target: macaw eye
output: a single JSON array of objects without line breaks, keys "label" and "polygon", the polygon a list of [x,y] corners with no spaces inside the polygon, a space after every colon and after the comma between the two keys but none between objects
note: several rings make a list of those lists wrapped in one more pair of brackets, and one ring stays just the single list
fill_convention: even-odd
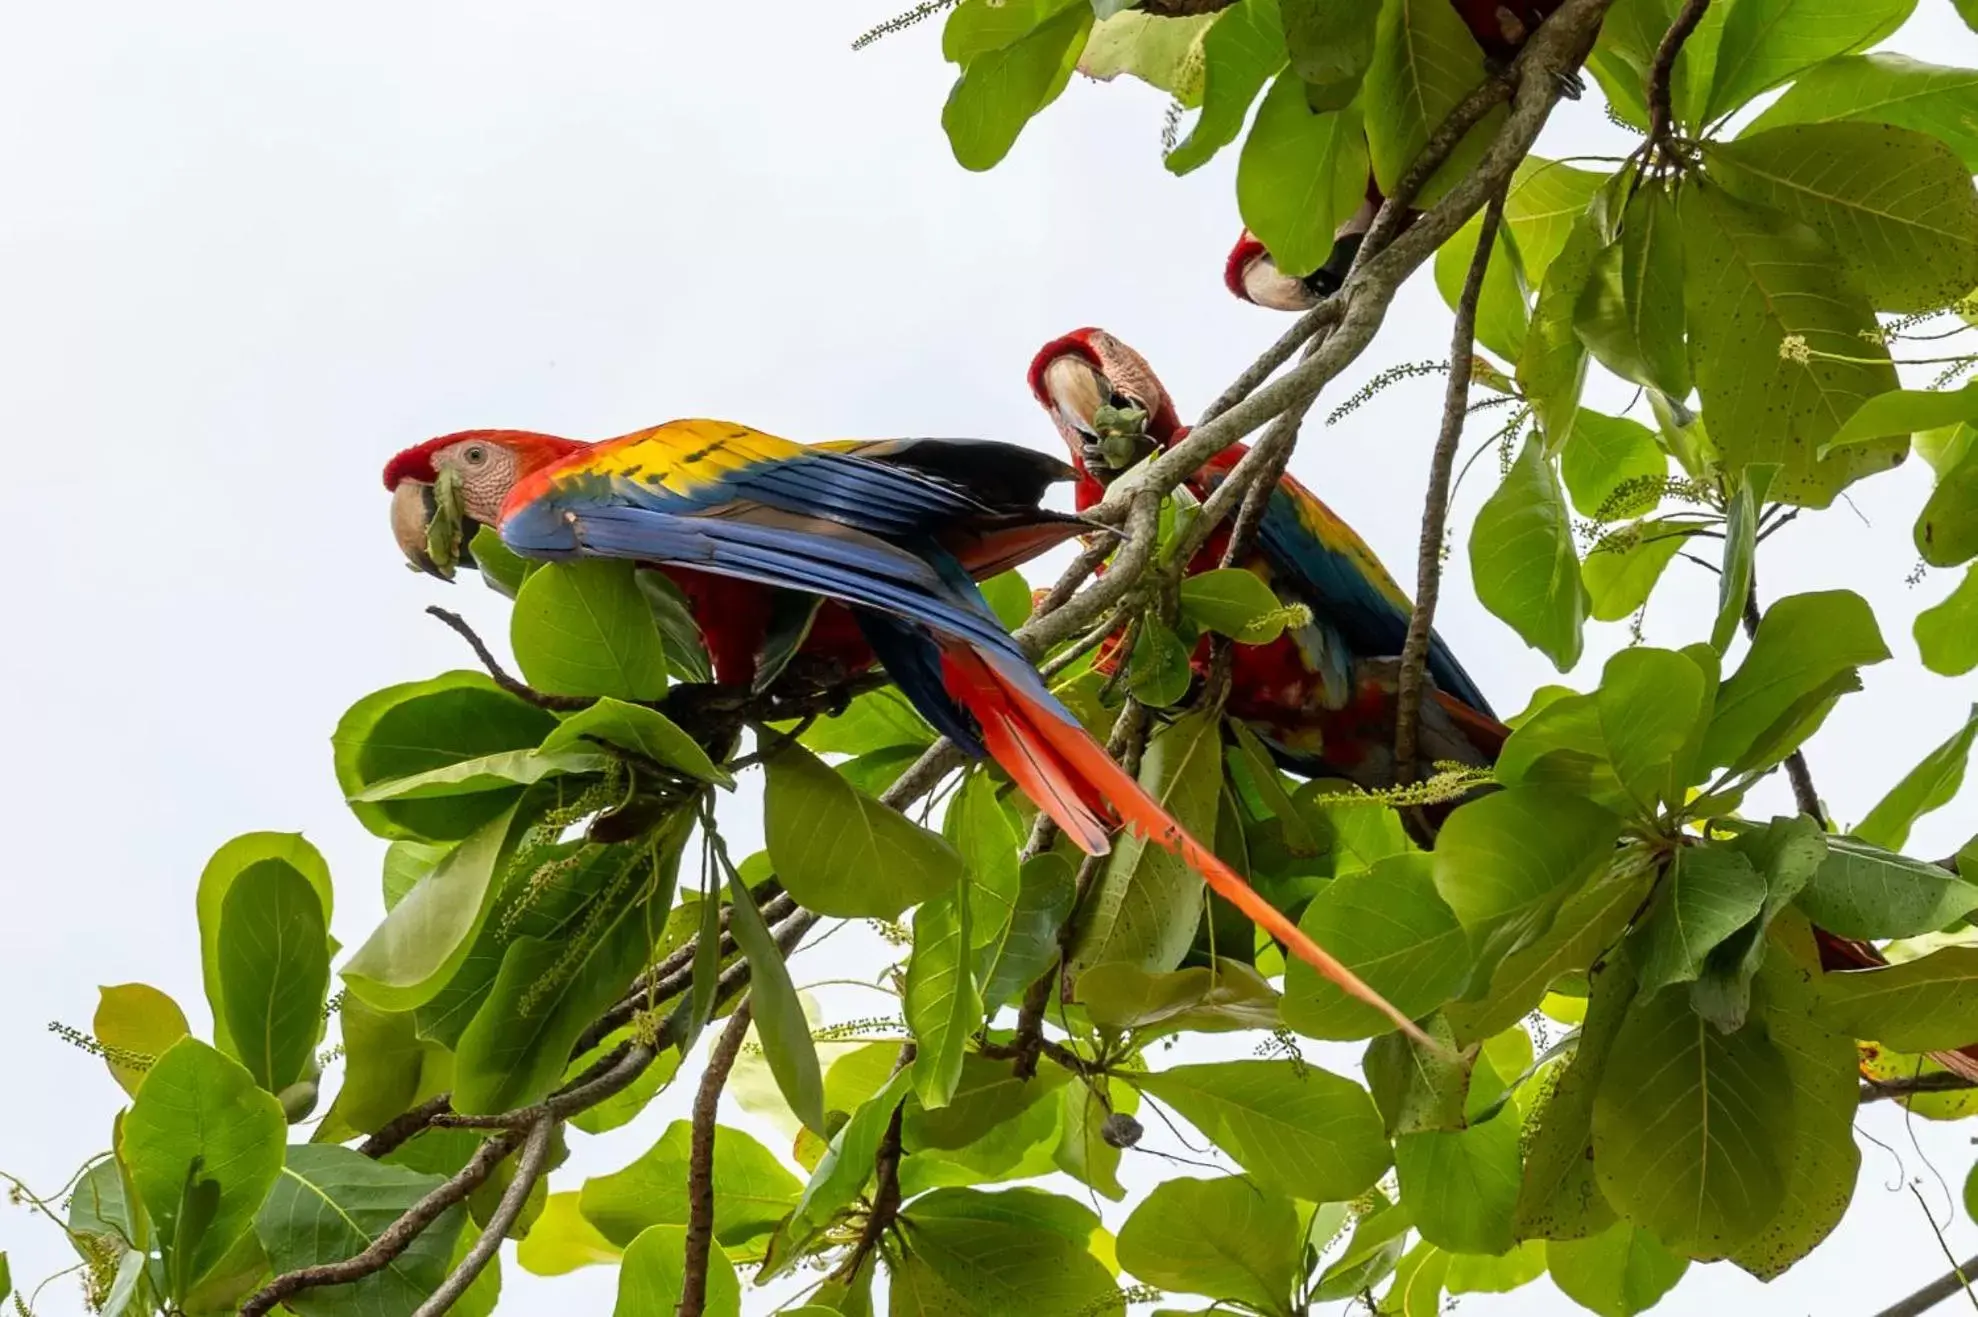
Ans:
[{"label": "macaw eye", "polygon": [[487,459],[487,449],[480,445],[472,445],[464,450],[463,457],[466,463],[473,466],[483,465]]}]

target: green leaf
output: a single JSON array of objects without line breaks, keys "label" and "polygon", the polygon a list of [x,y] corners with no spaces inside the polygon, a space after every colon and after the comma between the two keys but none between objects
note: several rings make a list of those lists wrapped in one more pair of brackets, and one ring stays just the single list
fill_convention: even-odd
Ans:
[{"label": "green leaf", "polygon": [[[1609,521],[1636,509],[1633,499],[1624,494],[1617,498],[1617,490],[1640,490],[1652,481],[1657,485],[1652,494],[1659,499],[1661,482],[1667,471],[1667,460],[1652,431],[1634,420],[1581,409],[1560,457],[1561,474],[1575,510],[1584,516]],[[1610,503],[1622,503],[1621,508],[1609,507]]]},{"label": "green leaf", "polygon": [[1030,1188],[991,1193],[965,1188],[943,1188],[915,1200],[902,1215],[902,1229],[909,1244],[908,1264],[894,1275],[888,1310],[900,1317],[916,1314],[965,1314],[969,1317],[1021,1312],[1042,1317],[1071,1317],[1116,1306],[1117,1288],[1107,1267],[1088,1251],[1087,1240],[1100,1229],[1097,1217],[1073,1201]]},{"label": "green leaf", "polygon": [[705,683],[713,681],[712,666],[690,602],[682,589],[663,569],[640,566],[634,570],[634,580],[652,615],[660,636],[669,672],[679,681]]},{"label": "green leaf", "polygon": [[1637,992],[1634,974],[1625,947],[1589,968],[1587,1005],[1577,1041],[1556,1077],[1539,1083],[1539,1102],[1528,1121],[1529,1138],[1515,1216],[1515,1231],[1520,1238],[1580,1239],[1604,1228],[1615,1216],[1596,1183],[1591,1151],[1594,1103],[1614,1053],[1615,1042]]},{"label": "green leaf", "polygon": [[1262,1184],[1316,1203],[1351,1199],[1373,1185],[1391,1162],[1379,1113],[1364,1088],[1316,1067],[1279,1060],[1239,1060],[1177,1067],[1149,1074],[1124,1076],[1144,1093],[1171,1106]]},{"label": "green leaf", "polygon": [[[1677,16],[1677,0],[1617,0],[1607,15],[1588,66],[1622,120],[1644,130],[1648,119],[1644,93],[1658,47]],[[1703,96],[1708,88],[1727,6],[1718,5],[1706,10],[1702,22],[1682,48],[1673,70],[1672,101],[1680,124],[1693,130],[1699,126]]]},{"label": "green leaf", "polygon": [[1818,695],[1837,677],[1889,657],[1870,606],[1856,594],[1843,590],[1794,595],[1774,601],[1761,619],[1754,641],[1737,671],[1722,686],[1703,746],[1700,767],[1744,766],[1761,749],[1781,760],[1797,743],[1767,746],[1768,733],[1806,697]]},{"label": "green leaf", "polygon": [[1480,1293],[1506,1293],[1531,1283],[1546,1272],[1546,1245],[1541,1241],[1528,1241],[1500,1256],[1457,1254],[1451,1255],[1444,1285],[1449,1294]]},{"label": "green leaf", "polygon": [[1379,5],[1342,3],[1337,0],[1286,0],[1281,5],[1285,44],[1294,73],[1307,83],[1314,107],[1332,109],[1343,107],[1355,96],[1374,57]]},{"label": "green leaf", "polygon": [[655,710],[606,697],[563,719],[544,739],[538,752],[544,755],[576,750],[598,741],[613,745],[704,782],[732,787],[734,778],[711,761],[706,749],[664,715]]},{"label": "green leaf", "polygon": [[[1454,7],[1443,0],[1387,0],[1381,7],[1373,62],[1365,77],[1362,99],[1366,110],[1366,132],[1375,175],[1383,192],[1390,192],[1455,106],[1488,76],[1482,52]],[[1416,197],[1418,206],[1434,203],[1475,165],[1503,113],[1497,109],[1472,129]]]},{"label": "green leaf", "polygon": [[1109,962],[1085,971],[1077,980],[1076,997],[1094,1023],[1104,1028],[1156,1030],[1163,1034],[1186,1030],[1207,1033],[1244,1029],[1275,1029],[1278,1024],[1278,994],[1251,966],[1235,960],[1218,959],[1213,969],[1203,965],[1164,973],[1152,973],[1128,963]]},{"label": "green leaf", "polygon": [[1210,13],[1175,19],[1134,10],[1123,10],[1098,21],[1078,62],[1078,72],[1104,82],[1127,73],[1171,95],[1188,108],[1200,106],[1203,92],[1206,35],[1220,14]]},{"label": "green leaf", "polygon": [[1653,1307],[1686,1273],[1690,1260],[1665,1248],[1652,1233],[1626,1221],[1617,1221],[1601,1233],[1579,1240],[1553,1242],[1547,1249],[1549,1271],[1555,1283],[1571,1299],[1601,1317],[1632,1317]]},{"label": "green leaf", "polygon": [[1423,1028],[1445,1051],[1438,1053],[1395,1031],[1375,1039],[1364,1054],[1362,1069],[1390,1136],[1465,1127],[1465,1108],[1477,1056],[1461,1057],[1446,1017],[1438,1013],[1423,1020]]},{"label": "green leaf", "polygon": [[339,972],[352,991],[380,1010],[405,1012],[432,1000],[444,987],[466,957],[483,923],[494,893],[494,879],[510,849],[512,806],[450,852],[433,872],[396,905]]},{"label": "green leaf", "polygon": [[[343,717],[332,737],[337,783],[348,801],[374,786],[505,751],[534,749],[557,724],[553,715],[500,690],[480,672],[452,672],[430,680],[386,688],[359,701]],[[464,838],[509,808],[522,792],[514,790],[435,799],[351,804],[352,811],[366,830],[389,839],[451,841]]]},{"label": "green leaf", "polygon": [[519,557],[503,542],[498,531],[486,524],[476,528],[469,545],[475,566],[488,586],[508,599],[514,599],[524,580],[542,563]]},{"label": "green leaf", "polygon": [[[1081,938],[1071,959],[1077,970],[1106,961],[1125,961],[1156,972],[1176,968],[1188,951],[1198,928],[1204,891],[1200,877],[1179,857],[1136,831],[1118,837],[1081,914]],[[1222,783],[1222,762],[1218,720],[1208,713],[1191,713],[1156,731],[1150,739],[1139,773],[1140,784],[1187,832],[1202,837],[1213,829]]]},{"label": "green leaf", "polygon": [[1151,610],[1143,613],[1128,667],[1129,687],[1141,702],[1155,708],[1165,708],[1179,703],[1187,694],[1192,678],[1189,648],[1171,628]]},{"label": "green leaf", "polygon": [[1902,964],[1884,968],[1823,975],[1817,982],[1818,1017],[1829,1027],[1861,1039],[1871,1039],[1908,1053],[1960,1048],[1978,1038],[1978,947],[1951,946]]},{"label": "green leaf", "polygon": [[1470,537],[1470,562],[1479,601],[1516,631],[1532,647],[1543,652],[1562,673],[1577,664],[1582,645],[1582,627],[1590,605],[1573,542],[1571,518],[1556,474],[1536,435],[1526,441],[1511,471],[1479,512]]},{"label": "green leaf", "polygon": [[427,772],[375,784],[351,799],[357,803],[463,796],[527,786],[555,775],[601,772],[610,762],[605,755],[591,751],[542,752],[537,750],[514,750],[448,765]]},{"label": "green leaf", "polygon": [[[1762,462],[1782,465],[1771,494],[1780,501],[1821,508],[1852,481],[1898,464],[1906,446],[1899,440],[1851,447],[1821,459],[1818,454],[1864,399],[1897,386],[1886,350],[1863,335],[1877,329],[1872,308],[1851,283],[1839,260],[1817,234],[1779,214],[1744,202],[1715,186],[1684,187],[1678,204],[1685,254],[1685,295],[1692,367],[1710,429],[1728,471],[1735,473]],[[1806,354],[1782,355],[1782,348],[1804,343]]]},{"label": "green leaf", "polygon": [[312,885],[298,869],[281,859],[268,859],[252,864],[239,874],[224,896],[217,954],[232,1051],[263,1089],[275,1094],[303,1077],[322,1035],[329,974],[329,950],[322,906]]},{"label": "green leaf", "polygon": [[226,1010],[220,969],[219,944],[224,904],[231,887],[246,870],[270,859],[291,865],[307,879],[320,901],[323,923],[328,926],[333,908],[332,878],[320,852],[299,834],[253,832],[232,839],[213,854],[202,871],[197,888],[196,903],[200,937],[201,966],[205,992],[214,1022],[214,1044],[224,1051],[232,1046],[226,1024]]},{"label": "green leaf", "polygon": [[1754,135],[1785,124],[1854,121],[1897,125],[1944,140],[1959,156],[1968,172],[1978,171],[1978,71],[1923,63],[1899,54],[1885,52],[1836,58],[1809,69],[1743,131]]},{"label": "green leaf", "polygon": [[1962,727],[1951,738],[1934,749],[1887,794],[1852,831],[1855,838],[1892,851],[1901,851],[1908,838],[1910,828],[1918,818],[1950,802],[1961,788],[1974,737],[1978,737],[1978,706],[1973,707]]},{"label": "green leaf", "polygon": [[1596,699],[1606,753],[1621,783],[1647,814],[1653,815],[1658,804],[1681,804],[1683,790],[1698,777],[1684,753],[1706,709],[1706,676],[1688,656],[1669,650],[1639,647],[1618,652],[1606,664]]},{"label": "green leaf", "polygon": [[1165,157],[1169,171],[1181,176],[1201,166],[1241,133],[1250,106],[1267,81],[1286,65],[1287,55],[1277,0],[1240,0],[1218,16],[1203,42],[1204,84],[1201,112],[1187,137]]},{"label": "green leaf", "polygon": [[807,908],[830,917],[895,919],[904,910],[960,885],[964,871],[961,858],[942,838],[850,786],[839,774],[800,746],[791,745],[767,760],[764,824],[767,847],[777,875],[791,895]]},{"label": "green leaf", "polygon": [[1461,1130],[1442,1130],[1400,1135],[1394,1146],[1401,1201],[1412,1209],[1416,1227],[1425,1240],[1454,1252],[1499,1254],[1513,1246],[1513,1216],[1520,1185],[1519,1122],[1515,1109],[1507,1109],[1492,1119]]},{"label": "green leaf", "polygon": [[1940,477],[1915,526],[1914,539],[1919,552],[1928,564],[1939,567],[1956,566],[1978,555],[1978,449],[1972,449]]},{"label": "green leaf", "polygon": [[[332,1131],[368,1135],[411,1107],[420,1097],[422,1076],[430,1063],[443,1063],[446,1054],[438,1046],[418,1038],[412,1013],[380,1012],[354,994],[348,994],[338,1012],[344,1067],[343,1079],[324,1127]],[[317,1142],[338,1141],[318,1134]]]},{"label": "green leaf", "polygon": [[[676,1047],[659,1055],[632,1083],[598,1104],[572,1116],[570,1124],[586,1133],[599,1134],[622,1127],[640,1115],[657,1095],[669,1085],[676,1075],[684,1057]],[[564,1083],[575,1081],[608,1054],[636,1037],[637,1026],[628,1026],[605,1036],[591,1051],[572,1057],[565,1070]]]},{"label": "green leaf", "polygon": [[1519,163],[1505,204],[1504,219],[1513,236],[1525,281],[1535,289],[1544,280],[1554,260],[1564,251],[1576,221],[1585,211],[1608,175],[1531,155]]},{"label": "green leaf", "polygon": [[1517,378],[1552,448],[1567,443],[1573,432],[1586,370],[1587,350],[1575,327],[1577,307],[1604,241],[1592,204],[1572,224],[1565,241],[1545,272],[1517,369]]},{"label": "green leaf", "polygon": [[1797,900],[1800,907],[1824,928],[1840,936],[1873,939],[1917,936],[1943,929],[1978,907],[1978,886],[1934,864],[1902,857],[1847,837],[1829,837],[1827,856]]},{"label": "green leaf", "polygon": [[127,1094],[135,1096],[148,1065],[135,1067],[118,1063],[119,1056],[140,1057],[153,1061],[191,1031],[182,1010],[170,996],[144,983],[99,987],[99,1003],[93,1019],[91,1033],[107,1050],[104,1058],[111,1075]]},{"label": "green leaf", "polygon": [[1246,645],[1263,645],[1275,640],[1285,630],[1284,606],[1266,583],[1256,574],[1243,568],[1213,569],[1185,577],[1179,589],[1179,606],[1182,617],[1200,629],[1216,632]]},{"label": "green leaf", "polygon": [[732,933],[751,970],[750,1002],[753,1008],[754,1028],[762,1043],[771,1070],[788,1106],[809,1130],[825,1136],[822,1076],[809,1026],[782,955],[740,875],[731,869],[728,876]]},{"label": "green leaf", "polygon": [[1307,101],[1307,85],[1293,72],[1281,73],[1264,97],[1240,154],[1237,176],[1237,201],[1244,224],[1265,244],[1285,274],[1304,275],[1324,264],[1333,248],[1335,228],[1359,207],[1366,188],[1366,138],[1358,110],[1352,107],[1319,113]]},{"label": "green leaf", "polygon": [[1352,1298],[1371,1289],[1393,1271],[1402,1254],[1413,1222],[1411,1210],[1399,1204],[1388,1205],[1376,1189],[1372,1195],[1374,1206],[1357,1224],[1343,1252],[1323,1271],[1312,1297],[1319,1302],[1331,1302]]},{"label": "green leaf", "polygon": [[904,1005],[905,1015],[919,1047],[912,1068],[916,1092],[925,1108],[947,1106],[960,1080],[962,1064],[968,1041],[982,1025],[985,1007],[972,971],[970,910],[965,887],[955,894],[926,901],[914,915],[914,950],[907,967]]},{"label": "green leaf", "polygon": [[1713,120],[1739,108],[1755,96],[1828,59],[1865,50],[1894,32],[1915,8],[1915,0],[1740,0],[1726,15],[1703,120]]},{"label": "green leaf", "polygon": [[1619,621],[1641,610],[1673,557],[1681,550],[1688,534],[1674,523],[1645,520],[1622,527],[1590,546],[1581,565],[1582,577],[1587,593],[1590,616],[1599,621]]},{"label": "green leaf", "polygon": [[[1475,333],[1477,342],[1506,361],[1517,361],[1522,352],[1530,316],[1517,241],[1508,225],[1499,229],[1479,297]],[[1435,285],[1453,312],[1459,304],[1481,231],[1481,211],[1437,251],[1434,266]]]},{"label": "green leaf", "polygon": [[1618,813],[1632,809],[1632,803],[1609,761],[1600,722],[1598,696],[1562,691],[1561,696],[1544,705],[1518,726],[1501,751],[1496,768],[1500,784],[1554,787],[1579,795]]},{"label": "green leaf", "polygon": [[[441,1178],[373,1160],[349,1148],[313,1144],[290,1146],[279,1174],[254,1220],[255,1230],[276,1273],[339,1261],[365,1251],[396,1220],[442,1182]],[[351,1284],[301,1291],[284,1302],[304,1317],[340,1317],[351,1313],[408,1314],[429,1296],[445,1277],[467,1212],[457,1206],[446,1211],[387,1266]]]},{"label": "green leaf", "polygon": [[1759,914],[1766,900],[1767,884],[1744,854],[1724,846],[1701,845],[1679,847],[1671,861],[1641,936],[1640,991],[1647,996],[1670,984],[1691,982],[1702,972],[1706,954]]},{"label": "green leaf", "polygon": [[1242,1303],[1257,1312],[1289,1316],[1293,1287],[1301,1276],[1302,1233],[1293,1201],[1242,1178],[1234,1176],[1211,1180],[1177,1179],[1158,1184],[1121,1226],[1117,1246],[1121,1266],[1141,1281],[1169,1291],[1198,1294],[1220,1301]]},{"label": "green leaf", "polygon": [[1621,829],[1616,815],[1581,798],[1546,787],[1516,786],[1473,800],[1453,813],[1444,826],[1433,854],[1434,885],[1465,928],[1476,964],[1485,968],[1545,935],[1563,902],[1607,864]]},{"label": "green leaf", "polygon": [[902,747],[923,749],[935,740],[935,733],[896,688],[891,687],[857,696],[843,713],[817,721],[803,736],[801,743],[816,752],[858,755]]},{"label": "green leaf", "polygon": [[1001,942],[1012,919],[1021,886],[1019,820],[1003,804],[995,779],[986,771],[970,772],[947,809],[943,832],[965,862],[966,879],[962,889],[969,907],[970,947],[981,953]]},{"label": "green leaf", "polygon": [[1684,304],[1684,250],[1675,203],[1665,188],[1649,185],[1637,189],[1623,213],[1620,270],[1623,313],[1644,370],[1640,381],[1679,399],[1691,391],[1691,373],[1684,343],[1686,328]]},{"label": "green leaf", "polygon": [[[678,1310],[685,1282],[685,1226],[655,1225],[644,1232],[626,1249],[621,1266],[613,1317],[672,1317]],[[723,1248],[717,1242],[709,1248],[705,1317],[740,1317],[742,1289],[734,1267]]]},{"label": "green leaf", "polygon": [[[1009,44],[968,57],[942,111],[942,122],[957,162],[973,172],[991,169],[1007,155],[1026,123],[1057,96],[1069,79],[1093,27],[1094,17],[1089,4],[1056,2],[1057,12]],[[958,8],[949,25],[965,16]],[[1012,9],[1033,9],[1032,5],[1015,5]]]},{"label": "green leaf", "polygon": [[[1472,965],[1464,928],[1436,888],[1431,853],[1417,852],[1381,860],[1368,870],[1336,877],[1313,897],[1300,920],[1300,928],[1410,1018],[1426,1015],[1461,988]],[[1395,1027],[1387,1017],[1348,995],[1301,961],[1287,965],[1283,1022],[1309,1037],[1331,1039],[1353,1039],[1377,1036]]]},{"label": "green leaf", "polygon": [[1915,432],[1940,428],[1978,419],[1978,382],[1953,390],[1919,390],[1897,389],[1868,398],[1849,416],[1829,444],[1830,448],[1892,436],[1908,437]]},{"label": "green leaf", "polygon": [[[686,1226],[689,1214],[688,1172],[692,1129],[686,1120],[675,1120],[648,1150],[621,1171],[585,1180],[578,1204],[583,1219],[613,1246],[628,1247],[649,1227],[660,1225]],[[712,1172],[716,1191],[713,1225],[715,1237],[725,1246],[738,1247],[769,1233],[796,1205],[804,1188],[763,1144],[741,1130],[716,1125]]]},{"label": "green leaf", "polygon": [[159,1240],[167,1242],[167,1270],[184,1283],[170,1287],[180,1294],[219,1264],[254,1223],[255,1215],[280,1171],[286,1122],[275,1098],[259,1089],[246,1069],[194,1038],[179,1040],[150,1068],[123,1123],[120,1150]]},{"label": "green leaf", "polygon": [[1602,1193],[1625,1217],[1650,1230],[1674,1248],[1700,1258],[1721,1257],[1758,1233],[1782,1207],[1785,1181],[1784,1152],[1793,1138],[1789,1113],[1780,1108],[1790,1080],[1782,1055],[1763,1031],[1748,1028],[1725,1036],[1689,1010],[1687,991],[1666,990],[1652,997],[1637,998],[1616,1040],[1593,1107],[1594,1164]]},{"label": "green leaf", "polygon": [[524,678],[538,691],[573,696],[606,696],[631,701],[654,700],[665,694],[668,683],[667,654],[651,609],[634,578],[634,567],[629,562],[601,559],[551,563],[531,574],[519,592],[511,615],[511,643]]},{"label": "green leaf", "polygon": [[1939,675],[1960,676],[1978,666],[1978,565],[1973,565],[1948,597],[1918,614],[1912,631],[1924,666]]},{"label": "green leaf", "polygon": [[1756,552],[1756,535],[1762,504],[1778,468],[1765,464],[1748,468],[1727,508],[1724,529],[1724,553],[1719,577],[1718,608],[1709,643],[1720,658],[1726,654],[1740,627],[1751,591]]},{"label": "green leaf", "polygon": [[1123,1151],[1108,1140],[1108,1120],[1112,1114],[1130,1115],[1140,1107],[1138,1091],[1102,1076],[1087,1082],[1068,1084],[1060,1088],[1059,1138],[1051,1153],[1054,1166],[1115,1203],[1124,1199],[1127,1191],[1117,1178]]},{"label": "green leaf", "polygon": [[838,1211],[855,1200],[873,1174],[877,1150],[896,1108],[911,1093],[911,1072],[902,1070],[892,1075],[876,1094],[860,1105],[833,1137],[804,1188],[783,1232],[799,1245],[828,1224]]},{"label": "green leaf", "polygon": [[1778,917],[1805,888],[1829,854],[1829,840],[1819,824],[1806,814],[1775,818],[1766,828],[1742,833],[1730,842],[1731,847],[1746,856],[1766,888],[1760,913],[1710,952],[1691,996],[1693,1010],[1726,1031],[1742,1027],[1749,1011],[1751,983],[1767,956],[1768,935]]},{"label": "green leaf", "polygon": [[1052,965],[1057,957],[1059,932],[1070,913],[1075,893],[1075,876],[1071,865],[1062,855],[1050,851],[1036,856],[1022,866],[1018,896],[1004,936],[978,961],[984,1010],[991,1013],[1012,999]]},{"label": "green leaf", "polygon": [[1739,199],[1782,212],[1812,227],[1836,254],[1876,309],[1901,312],[1931,310],[1954,302],[1978,283],[1978,198],[1968,169],[1949,147],[1924,133],[1883,124],[1838,121],[1825,124],[1791,124],[1706,147],[1709,174]]}]

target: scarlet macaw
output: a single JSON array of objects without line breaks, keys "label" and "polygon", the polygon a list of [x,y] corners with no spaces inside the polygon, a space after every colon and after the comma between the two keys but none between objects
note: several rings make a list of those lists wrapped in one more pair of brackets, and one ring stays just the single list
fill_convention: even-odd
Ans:
[{"label": "scarlet macaw", "polygon": [[[1287,602],[1307,605],[1313,620],[1262,646],[1234,646],[1229,714],[1251,726],[1291,770],[1310,776],[1339,776],[1371,788],[1391,784],[1397,666],[1411,612],[1409,600],[1364,541],[1298,481],[1286,474],[1274,491],[1261,524],[1257,549],[1245,565]],[[1104,330],[1084,328],[1045,344],[1030,364],[1029,384],[1070,448],[1079,474],[1076,501],[1082,510],[1103,498],[1107,474],[1093,417],[1101,406],[1137,408],[1146,414],[1145,431],[1150,444],[1167,447],[1187,434],[1164,387],[1141,355]],[[1443,639],[1432,637],[1427,671],[1435,684],[1422,705],[1421,769],[1440,759],[1489,764],[1508,733]],[[1213,457],[1189,487],[1205,498],[1248,450],[1236,444]],[[1190,574],[1220,567],[1231,531],[1221,526],[1189,565]],[[1197,655],[1198,668],[1206,659],[1206,641]]]},{"label": "scarlet macaw", "polygon": [[[1333,248],[1320,268],[1298,278],[1282,272],[1263,244],[1246,227],[1225,262],[1224,283],[1235,296],[1271,309],[1303,312],[1340,288],[1385,197],[1370,171],[1365,198],[1360,208],[1336,229]],[[1492,66],[1500,66],[1509,61],[1562,0],[1450,0]],[[1575,99],[1582,93],[1578,75],[1568,75],[1564,80],[1564,94]],[[1415,218],[1412,210],[1404,219],[1404,226]]]},{"label": "scarlet macaw", "polygon": [[1220,894],[1345,991],[1380,1009],[1417,1038],[1420,1030],[1315,943],[1181,826],[1119,766],[1058,701],[970,580],[964,561],[1003,558],[1041,537],[1052,542],[1084,524],[1035,508],[1044,484],[1028,476],[1053,459],[1010,445],[929,440],[806,446],[727,422],[687,419],[592,444],[504,430],[445,435],[398,454],[386,468],[398,541],[416,565],[425,558],[429,484],[449,469],[458,476],[466,518],[495,528],[509,550],[546,561],[591,556],[634,560],[664,567],[684,584],[711,652],[731,655],[730,677],[761,645],[762,596],[785,590],[838,602],[871,653],[931,724],[973,755],[990,757],[1087,854],[1104,854],[1116,815],[1183,858]]}]

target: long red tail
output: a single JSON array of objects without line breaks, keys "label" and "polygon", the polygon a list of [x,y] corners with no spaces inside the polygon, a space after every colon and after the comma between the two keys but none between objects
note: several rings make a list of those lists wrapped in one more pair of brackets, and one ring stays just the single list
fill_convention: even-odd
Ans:
[{"label": "long red tail", "polygon": [[1211,888],[1345,992],[1382,1012],[1407,1034],[1431,1049],[1443,1050],[1412,1021],[1302,931],[1165,811],[1046,691],[1043,702],[975,652],[958,646],[943,646],[943,672],[946,688],[978,720],[985,748],[1017,785],[1089,855],[1108,851],[1109,815],[1114,813],[1151,840],[1179,856],[1197,870]]}]

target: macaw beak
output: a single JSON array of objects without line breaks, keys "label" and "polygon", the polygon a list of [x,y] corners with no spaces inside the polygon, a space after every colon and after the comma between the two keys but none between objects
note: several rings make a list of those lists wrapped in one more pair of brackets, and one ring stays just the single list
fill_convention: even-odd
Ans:
[{"label": "macaw beak", "polygon": [[[437,502],[433,484],[406,478],[398,484],[392,494],[391,522],[395,540],[412,568],[450,582],[454,573],[441,567],[433,559],[428,547],[431,524],[437,512]],[[475,564],[468,547],[479,524],[467,518],[462,525],[459,565],[473,568]]]},{"label": "macaw beak", "polygon": [[1109,392],[1095,370],[1084,359],[1068,354],[1057,357],[1048,364],[1043,375],[1044,387],[1059,421],[1066,429],[1094,442],[1098,437],[1092,420]]},{"label": "macaw beak", "polygon": [[1285,275],[1268,254],[1260,254],[1252,259],[1242,272],[1241,281],[1247,299],[1260,306],[1281,311],[1302,312],[1315,307],[1325,294],[1307,281]]}]

